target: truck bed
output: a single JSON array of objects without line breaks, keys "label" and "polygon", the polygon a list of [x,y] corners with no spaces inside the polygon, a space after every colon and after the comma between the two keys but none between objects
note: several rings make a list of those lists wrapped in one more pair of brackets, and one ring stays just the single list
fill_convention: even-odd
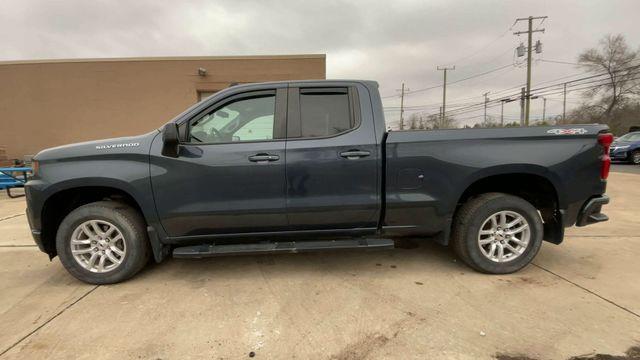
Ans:
[{"label": "truck bed", "polygon": [[[585,199],[605,192],[606,182],[600,180],[599,172],[602,149],[597,143],[597,135],[608,128],[603,125],[565,125],[563,126],[512,128],[463,129],[427,131],[392,131],[387,134],[385,146],[385,213],[383,226],[391,232],[406,233],[435,233],[448,226],[457,206],[464,196],[464,192],[481,179],[500,176],[504,179],[510,174],[527,174],[540,179],[539,183],[549,185],[549,191],[555,191],[557,198],[557,206],[561,213],[563,226],[572,226],[576,221],[577,214]],[[508,185],[518,188],[520,175],[509,178]],[[488,184],[492,180],[482,180]],[[426,224],[423,219],[431,219]]]}]

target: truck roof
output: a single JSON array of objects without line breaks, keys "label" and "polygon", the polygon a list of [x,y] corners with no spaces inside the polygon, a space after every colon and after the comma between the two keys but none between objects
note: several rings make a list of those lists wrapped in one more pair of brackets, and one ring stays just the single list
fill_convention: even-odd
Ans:
[{"label": "truck roof", "polygon": [[366,83],[375,86],[377,89],[379,86],[378,82],[373,80],[351,79],[306,79],[302,80],[287,80],[279,81],[259,82],[245,83],[235,84],[228,87],[248,87],[255,86],[289,84],[294,83],[298,84],[315,83],[322,82],[328,85],[338,85],[348,83]]}]

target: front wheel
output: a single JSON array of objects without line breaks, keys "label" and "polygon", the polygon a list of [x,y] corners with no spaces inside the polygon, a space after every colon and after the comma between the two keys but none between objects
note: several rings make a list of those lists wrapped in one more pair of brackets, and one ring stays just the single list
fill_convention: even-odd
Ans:
[{"label": "front wheel", "polygon": [[629,161],[633,164],[640,165],[640,150],[636,150],[632,152],[629,157]]},{"label": "front wheel", "polygon": [[497,274],[511,273],[519,270],[531,262],[541,247],[543,232],[543,222],[536,208],[522,198],[502,193],[486,193],[470,200],[460,208],[456,216],[452,236],[452,245],[458,256],[468,265],[478,271],[486,273]]},{"label": "front wheel", "polygon": [[113,201],[100,201],[81,206],[72,211],[64,218],[59,227],[56,238],[56,246],[58,255],[63,265],[71,275],[82,281],[92,284],[109,284],[123,281],[131,277],[141,270],[148,261],[150,254],[144,219],[136,210],[125,204]]}]

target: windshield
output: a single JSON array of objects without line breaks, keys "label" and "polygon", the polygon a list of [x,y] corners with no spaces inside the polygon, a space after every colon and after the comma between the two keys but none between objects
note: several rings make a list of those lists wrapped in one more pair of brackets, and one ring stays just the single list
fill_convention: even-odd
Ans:
[{"label": "windshield", "polygon": [[637,133],[629,133],[618,138],[617,141],[629,142],[632,141],[640,141],[640,132],[635,132]]}]

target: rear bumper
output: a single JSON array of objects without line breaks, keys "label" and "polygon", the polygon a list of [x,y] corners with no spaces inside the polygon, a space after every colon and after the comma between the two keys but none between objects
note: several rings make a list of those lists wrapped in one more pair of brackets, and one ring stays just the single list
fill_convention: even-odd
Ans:
[{"label": "rear bumper", "polygon": [[579,213],[577,219],[576,226],[584,226],[600,222],[606,221],[609,219],[607,215],[603,214],[601,211],[602,206],[608,204],[610,200],[607,195],[601,195],[596,197],[592,198],[585,203]]}]

